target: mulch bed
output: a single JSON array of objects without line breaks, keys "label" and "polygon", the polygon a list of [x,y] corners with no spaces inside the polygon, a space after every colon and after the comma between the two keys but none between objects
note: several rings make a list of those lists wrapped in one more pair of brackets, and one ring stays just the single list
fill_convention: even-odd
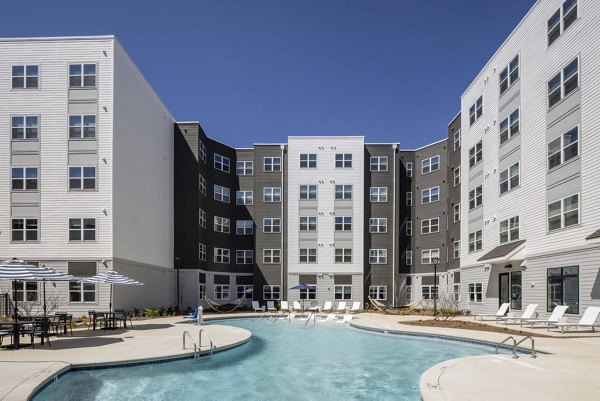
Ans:
[{"label": "mulch bed", "polygon": [[452,320],[437,320],[430,319],[426,320],[403,321],[397,323],[415,326],[421,326],[445,328],[451,328],[471,330],[491,332],[502,333],[509,335],[515,335],[524,336],[528,335],[538,337],[552,337],[550,336],[517,329],[499,327],[470,321]]}]

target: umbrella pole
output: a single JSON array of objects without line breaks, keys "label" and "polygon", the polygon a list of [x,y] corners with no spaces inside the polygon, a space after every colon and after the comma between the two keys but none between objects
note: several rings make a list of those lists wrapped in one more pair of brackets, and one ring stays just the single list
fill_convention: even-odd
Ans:
[{"label": "umbrella pole", "polygon": [[110,284],[110,293],[109,308],[109,312],[112,312],[112,298],[113,284]]},{"label": "umbrella pole", "polygon": [[14,280],[13,283],[13,291],[14,311],[14,318],[15,324],[18,320],[18,306],[17,287],[17,280]]},{"label": "umbrella pole", "polygon": [[42,280],[43,282],[43,316],[46,316],[47,314],[46,296],[46,280]]}]

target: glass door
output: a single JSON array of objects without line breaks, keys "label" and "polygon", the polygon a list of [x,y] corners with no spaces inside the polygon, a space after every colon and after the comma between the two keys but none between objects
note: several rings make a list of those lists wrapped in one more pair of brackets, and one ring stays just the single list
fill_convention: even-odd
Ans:
[{"label": "glass door", "polygon": [[510,276],[509,273],[499,273],[499,306],[505,303],[510,303],[510,284],[509,280]]},{"label": "glass door", "polygon": [[510,308],[511,310],[515,309],[520,310],[522,309],[522,272],[518,271],[519,272],[511,272],[511,303]]}]

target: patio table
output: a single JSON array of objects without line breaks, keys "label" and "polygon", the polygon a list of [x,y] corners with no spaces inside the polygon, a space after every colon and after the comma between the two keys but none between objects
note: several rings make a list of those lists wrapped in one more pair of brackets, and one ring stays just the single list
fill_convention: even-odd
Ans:
[{"label": "patio table", "polygon": [[19,321],[17,322],[13,321],[9,321],[0,323],[0,327],[7,326],[12,326],[13,338],[13,346],[15,350],[19,349],[20,345],[20,335],[19,337],[21,327],[27,325],[33,325],[37,323],[32,320],[25,320],[23,321]]}]

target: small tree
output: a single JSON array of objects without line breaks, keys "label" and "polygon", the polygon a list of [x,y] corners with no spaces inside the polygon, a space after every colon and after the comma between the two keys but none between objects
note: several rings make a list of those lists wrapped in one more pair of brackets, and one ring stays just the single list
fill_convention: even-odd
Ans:
[{"label": "small tree", "polygon": [[453,294],[444,294],[437,299],[438,311],[438,318],[442,318],[443,320],[447,320],[451,319],[460,314],[459,307],[459,301],[455,299]]}]

